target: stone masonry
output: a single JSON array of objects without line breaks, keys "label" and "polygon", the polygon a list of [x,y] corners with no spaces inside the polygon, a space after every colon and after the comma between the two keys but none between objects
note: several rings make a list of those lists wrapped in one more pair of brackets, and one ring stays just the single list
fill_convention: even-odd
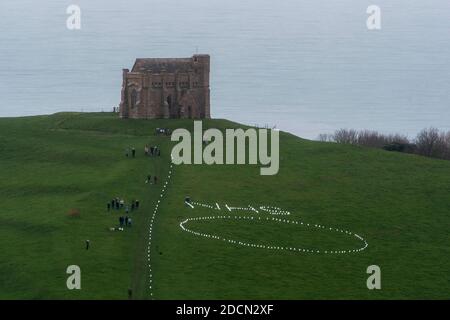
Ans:
[{"label": "stone masonry", "polygon": [[210,68],[210,55],[197,54],[189,58],[155,58],[137,59],[131,71],[123,69],[123,82],[121,94],[121,100],[119,109],[121,118],[151,119],[156,118],[193,118],[197,119],[210,118],[210,86],[209,82]]}]

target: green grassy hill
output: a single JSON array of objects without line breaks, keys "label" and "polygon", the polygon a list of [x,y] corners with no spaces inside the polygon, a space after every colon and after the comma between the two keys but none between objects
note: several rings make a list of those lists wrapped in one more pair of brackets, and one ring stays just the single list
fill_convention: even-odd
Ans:
[{"label": "green grassy hill", "polygon": [[[155,127],[184,128],[192,129],[192,120],[122,120],[110,113],[60,113],[49,116],[0,119],[0,299],[127,299],[127,288],[133,288],[133,297],[141,299],[340,299],[449,298],[450,287],[448,269],[450,262],[450,162],[359,147],[307,141],[286,133],[280,135],[280,172],[274,176],[259,176],[259,166],[229,166],[183,165],[174,167],[164,197],[159,197],[169,172],[171,143],[169,137],[153,135]],[[187,226],[195,231],[257,244],[276,246],[309,247],[320,249],[358,247],[356,239],[316,228],[263,220],[274,217],[267,213],[225,212],[224,203],[233,206],[277,206],[292,213],[286,219],[348,230],[364,237],[370,246],[362,252],[346,254],[303,253],[242,246],[211,238],[200,237],[182,230],[179,224],[187,218],[220,215],[261,217],[260,221],[232,219],[190,221]],[[118,224],[118,218],[124,212],[106,211],[106,204],[115,196],[128,200],[140,199],[140,209],[132,213],[133,226],[122,232],[108,230]],[[383,290],[369,291],[366,286],[366,268],[373,264],[381,266]],[[82,269],[82,291],[66,289],[66,268],[74,263]],[[221,210],[186,207],[183,202],[186,195],[199,202],[221,205]],[[241,125],[224,120],[204,120],[204,128],[237,128]],[[151,257],[151,274],[147,258],[150,222],[156,203],[161,200],[152,230]],[[146,143],[161,146],[162,157],[145,158],[142,149]],[[125,148],[134,146],[137,151],[136,159],[125,158]],[[147,174],[161,177],[157,185],[144,184]],[[80,217],[70,217],[70,209],[79,209]],[[91,242],[91,250],[85,250],[85,239]]]}]

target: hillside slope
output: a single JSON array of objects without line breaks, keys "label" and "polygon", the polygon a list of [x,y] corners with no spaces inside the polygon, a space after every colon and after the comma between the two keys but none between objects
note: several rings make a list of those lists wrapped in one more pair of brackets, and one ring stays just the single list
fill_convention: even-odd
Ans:
[{"label": "hillside slope", "polygon": [[[258,166],[175,165],[163,199],[159,196],[169,173],[171,143],[169,137],[153,135],[155,127],[192,128],[192,120],[121,120],[109,113],[61,113],[49,116],[0,119],[0,237],[1,241],[0,272],[0,298],[53,299],[127,299],[127,288],[133,288],[133,298],[179,299],[248,299],[337,299],[448,298],[450,287],[448,280],[450,209],[450,162],[364,148],[308,141],[285,133],[280,134],[280,173],[275,176],[260,176]],[[108,230],[118,224],[118,218],[123,212],[108,212],[105,205],[114,197],[141,200],[141,207],[132,214],[133,226],[122,232]],[[345,250],[359,247],[357,240],[313,226],[316,225],[348,230],[363,237],[368,242],[368,248],[358,253],[324,254],[324,251]],[[78,264],[82,271],[82,290],[66,290],[67,265]],[[366,286],[367,266],[380,265],[382,273],[382,291],[369,291]],[[289,216],[275,216],[261,209],[255,212],[225,210],[225,204],[237,207],[277,207],[290,212]],[[221,238],[234,239],[239,242],[277,247],[314,248],[321,252],[298,252],[241,245],[225,241]],[[234,218],[189,221],[186,226],[199,233],[217,236],[220,240],[183,231],[179,224],[187,219],[213,216],[230,216]],[[154,224],[151,247],[151,269],[147,261],[148,230],[153,211],[160,198],[161,202]],[[241,125],[223,120],[207,120],[203,127],[233,128]],[[161,157],[143,157],[143,145],[160,145]],[[187,194],[196,202],[220,206],[221,210],[197,206],[193,209],[182,203]],[[135,159],[125,157],[125,148],[134,146],[138,152]],[[144,184],[147,174],[159,176],[158,185]],[[70,209],[79,209],[80,217],[69,217]],[[274,222],[272,218],[288,219],[290,223]],[[85,250],[85,239],[91,242],[90,250]],[[257,222],[242,217],[261,217]]]}]

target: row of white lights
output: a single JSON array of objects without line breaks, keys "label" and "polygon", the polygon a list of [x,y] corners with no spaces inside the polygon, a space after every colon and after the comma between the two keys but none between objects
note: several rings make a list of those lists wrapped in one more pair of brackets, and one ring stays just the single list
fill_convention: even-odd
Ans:
[{"label": "row of white lights", "polygon": [[159,206],[163,197],[164,197],[166,190],[167,187],[172,175],[173,165],[173,163],[171,163],[169,168],[169,172],[166,180],[164,184],[161,192],[160,197],[157,201],[150,221],[148,237],[147,258],[148,265],[149,271],[149,284],[150,296],[154,297],[153,296],[153,290],[154,284],[152,268],[151,261],[151,253],[152,233],[153,225],[155,221],[156,216],[158,212]]},{"label": "row of white lights", "polygon": [[[343,229],[328,227],[318,224],[312,224],[291,220],[272,217],[248,216],[232,216],[228,215],[226,216],[212,216],[188,218],[183,221],[179,224],[181,229],[196,236],[218,240],[247,247],[268,249],[271,250],[281,250],[308,253],[341,254],[356,253],[365,250],[368,246],[366,240],[359,235]],[[186,226],[189,221],[214,220],[218,219],[233,219],[238,220],[261,221],[265,221],[290,224],[301,225],[305,227],[323,229],[331,232],[335,232],[353,236],[365,244],[361,247],[356,249],[334,250],[320,250],[308,248],[290,247],[257,244],[253,243],[240,241],[206,233],[195,231],[188,228]],[[199,202],[193,202],[193,204],[200,204]]]},{"label": "row of white lights", "polygon": [[[254,206],[249,205],[246,207],[237,207],[229,206],[227,203],[223,206],[230,212],[235,210],[242,211],[252,211],[258,213],[259,213],[259,210],[266,212],[273,215],[290,215],[290,212],[282,209],[278,207],[270,206],[259,206],[257,210]],[[215,205],[208,204],[196,201],[191,201],[193,202],[186,202],[186,204],[190,206],[193,209],[197,206],[206,208],[211,209],[218,210],[218,211],[222,210],[220,205],[216,201]]]}]

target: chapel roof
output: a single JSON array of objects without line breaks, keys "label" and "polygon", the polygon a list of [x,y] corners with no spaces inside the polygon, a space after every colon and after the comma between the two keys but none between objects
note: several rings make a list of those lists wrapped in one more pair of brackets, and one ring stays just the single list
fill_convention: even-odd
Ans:
[{"label": "chapel roof", "polygon": [[132,69],[132,72],[145,72],[160,73],[162,72],[175,73],[176,71],[181,72],[187,72],[192,69],[192,58],[138,58],[135,63]]}]

